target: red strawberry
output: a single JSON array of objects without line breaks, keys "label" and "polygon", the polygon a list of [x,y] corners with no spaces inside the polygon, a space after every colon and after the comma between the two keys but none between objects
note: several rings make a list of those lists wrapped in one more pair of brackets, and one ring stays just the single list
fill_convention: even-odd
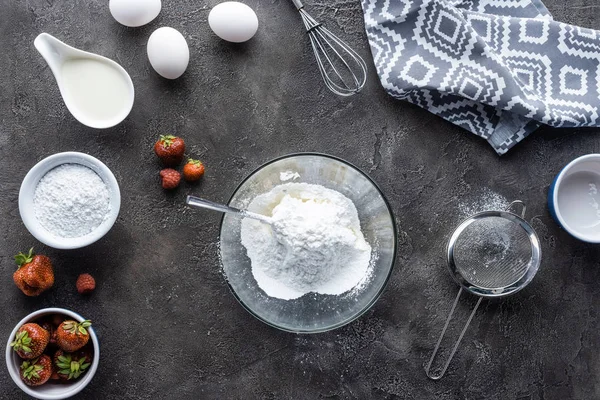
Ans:
[{"label": "red strawberry", "polygon": [[89,294],[93,292],[95,288],[95,280],[90,274],[84,273],[79,276],[76,282],[76,285],[78,293],[83,294]]},{"label": "red strawberry", "polygon": [[28,254],[20,253],[14,257],[19,267],[13,274],[13,279],[18,288],[28,296],[37,296],[54,285],[54,274],[52,264],[49,258],[44,255],[33,255],[33,248],[31,248]]},{"label": "red strawberry", "polygon": [[35,323],[26,323],[18,329],[14,341],[9,344],[17,353],[21,358],[29,360],[39,357],[44,351],[50,340],[50,333],[39,325]]},{"label": "red strawberry", "polygon": [[69,353],[59,350],[55,353],[53,361],[55,366],[57,367],[57,373],[60,379],[67,380],[74,380],[78,378],[87,371],[87,368],[91,365],[92,359],[91,353],[86,348],[73,353]]},{"label": "red strawberry", "polygon": [[52,361],[50,357],[44,354],[32,361],[25,361],[21,364],[20,371],[21,378],[28,386],[40,386],[47,382],[50,378],[53,372]]},{"label": "red strawberry", "polygon": [[180,164],[184,157],[185,147],[184,139],[170,135],[161,135],[159,140],[155,143],[154,150],[155,152],[165,166],[170,167],[176,166]]},{"label": "red strawberry", "polygon": [[189,159],[187,164],[183,168],[183,176],[186,181],[191,182],[198,181],[204,174],[205,168],[202,162],[198,160]]},{"label": "red strawberry", "polygon": [[57,345],[63,350],[67,352],[74,352],[86,345],[89,339],[89,335],[86,329],[91,326],[91,321],[87,320],[80,323],[72,320],[66,320],[57,328]]},{"label": "red strawberry", "polygon": [[49,332],[49,345],[56,345],[56,329],[55,327],[50,320],[44,320],[43,322],[39,322],[39,325],[44,329]]},{"label": "red strawberry", "polygon": [[161,171],[160,174],[162,181],[161,183],[163,188],[168,190],[177,188],[181,180],[181,176],[179,172],[175,170],[170,168],[166,168]]}]

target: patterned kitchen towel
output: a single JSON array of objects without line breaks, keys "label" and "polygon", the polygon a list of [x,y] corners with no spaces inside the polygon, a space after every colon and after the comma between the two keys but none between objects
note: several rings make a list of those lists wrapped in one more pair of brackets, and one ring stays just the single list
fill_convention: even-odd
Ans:
[{"label": "patterned kitchen towel", "polygon": [[558,127],[598,126],[598,106],[600,102],[600,32],[553,21],[552,17],[540,0],[362,0],[367,32],[377,70],[382,84],[390,95],[413,103],[487,140],[499,154],[503,154],[542,124]]}]

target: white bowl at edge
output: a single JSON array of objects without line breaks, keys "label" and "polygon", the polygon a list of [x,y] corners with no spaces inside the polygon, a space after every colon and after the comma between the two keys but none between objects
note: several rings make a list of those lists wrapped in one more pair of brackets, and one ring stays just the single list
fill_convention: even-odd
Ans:
[{"label": "white bowl at edge", "polygon": [[99,364],[100,352],[99,342],[95,333],[92,327],[88,328],[91,342],[93,346],[94,352],[93,360],[89,370],[76,382],[65,384],[48,384],[35,387],[28,386],[20,379],[20,365],[22,361],[10,345],[14,338],[18,329],[24,324],[51,314],[62,314],[75,320],[81,322],[85,320],[82,316],[72,311],[60,308],[46,308],[34,312],[28,315],[17,324],[11,333],[6,346],[6,364],[10,375],[17,386],[27,394],[35,398],[43,400],[56,400],[65,399],[78,393],[85,388],[92,379],[97,370]]},{"label": "white bowl at edge", "polygon": [[[39,241],[51,247],[59,249],[74,249],[84,247],[95,242],[104,236],[112,227],[117,218],[120,208],[121,197],[118,182],[108,167],[97,159],[85,153],[73,152],[64,152],[49,156],[37,163],[26,175],[21,185],[19,195],[19,209],[20,215],[28,231]],[[81,237],[65,238],[55,236],[40,224],[35,215],[33,202],[35,190],[40,179],[48,172],[57,166],[70,163],[79,164],[88,167],[98,174],[109,188],[111,208],[109,217],[91,232]]]},{"label": "white bowl at edge", "polygon": [[550,188],[548,197],[551,214],[561,227],[574,237],[582,241],[596,244],[600,243],[600,219],[598,213],[597,194],[600,178],[600,153],[580,156],[566,165],[556,177]]}]

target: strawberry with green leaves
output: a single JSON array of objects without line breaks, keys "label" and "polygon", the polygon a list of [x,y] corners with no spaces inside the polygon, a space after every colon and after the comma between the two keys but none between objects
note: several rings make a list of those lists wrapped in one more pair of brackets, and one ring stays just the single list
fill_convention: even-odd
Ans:
[{"label": "strawberry with green leaves", "polygon": [[17,353],[22,359],[30,360],[39,357],[44,351],[50,340],[50,333],[39,325],[35,323],[27,323],[19,328],[15,336],[15,340],[9,344]]},{"label": "strawberry with green leaves", "polygon": [[184,157],[185,147],[185,143],[183,139],[172,135],[161,135],[158,141],[155,143],[154,150],[156,154],[161,160],[163,164],[168,167],[173,167],[179,165],[182,161]]},{"label": "strawberry with green leaves", "polygon": [[54,275],[52,263],[48,257],[43,255],[34,255],[32,247],[27,254],[21,252],[14,257],[19,269],[13,273],[13,279],[17,287],[27,296],[37,296],[54,285]]},{"label": "strawberry with green leaves", "polygon": [[52,359],[45,354],[33,360],[24,361],[21,365],[20,370],[20,378],[29,386],[39,386],[45,384],[50,378],[53,372]]},{"label": "strawberry with green leaves", "polygon": [[194,182],[200,180],[204,174],[205,168],[202,162],[198,160],[193,159],[189,158],[188,162],[183,168],[183,176],[186,181],[190,182]]},{"label": "strawberry with green leaves", "polygon": [[63,350],[67,352],[74,352],[86,345],[89,339],[89,335],[87,330],[92,324],[90,320],[85,320],[81,322],[77,322],[73,320],[66,320],[56,329],[56,337],[58,346]]},{"label": "strawberry with green leaves", "polygon": [[57,368],[58,377],[63,380],[75,380],[85,373],[90,366],[92,361],[91,353],[85,350],[81,350],[75,353],[68,353],[58,349],[54,356],[54,364]]}]

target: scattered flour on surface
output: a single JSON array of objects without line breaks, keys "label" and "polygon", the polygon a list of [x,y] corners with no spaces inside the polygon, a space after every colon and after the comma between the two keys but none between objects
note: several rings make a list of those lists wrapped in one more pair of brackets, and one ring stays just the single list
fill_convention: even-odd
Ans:
[{"label": "scattered flour on surface", "polygon": [[486,188],[485,188],[474,196],[462,201],[459,205],[459,210],[462,218],[466,218],[477,213],[485,211],[501,211],[506,209],[510,203],[505,197]]},{"label": "scattered flour on surface", "polygon": [[111,210],[109,189],[102,179],[91,168],[78,164],[63,164],[51,170],[42,177],[37,186],[34,193],[34,210],[36,217],[42,226],[56,236],[66,238],[81,237],[91,232],[107,219]]},{"label": "scattered flour on surface", "polygon": [[288,183],[277,186],[267,193],[258,196],[250,203],[249,210],[267,215],[272,215],[274,222],[272,226],[248,218],[242,219],[241,239],[251,261],[253,275],[261,289],[269,296],[288,300],[297,298],[311,292],[333,295],[345,293],[362,284],[371,276],[371,247],[366,241],[362,233],[356,208],[350,199],[338,192],[319,185],[300,183]]}]

